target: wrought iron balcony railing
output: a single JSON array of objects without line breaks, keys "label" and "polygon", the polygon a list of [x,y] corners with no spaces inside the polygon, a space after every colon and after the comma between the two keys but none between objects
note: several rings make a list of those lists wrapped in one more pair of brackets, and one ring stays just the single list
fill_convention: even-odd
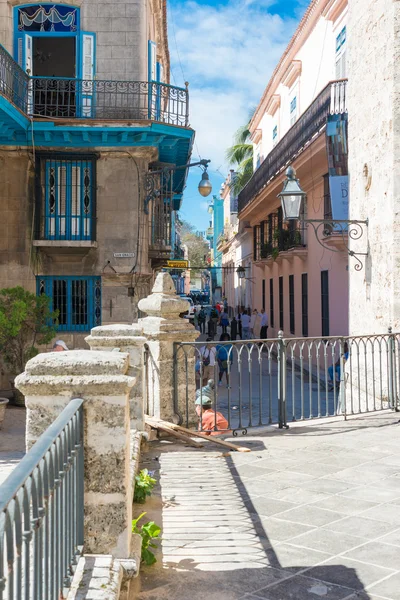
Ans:
[{"label": "wrought iron balcony railing", "polygon": [[346,99],[346,92],[347,80],[340,80],[328,84],[280,141],[267,156],[259,167],[254,173],[251,179],[239,194],[238,201],[239,212],[243,210],[257,195],[286,165],[290,163],[325,125],[329,116],[335,114],[342,114],[347,112]]},{"label": "wrought iron balcony railing", "polygon": [[31,116],[55,118],[113,120],[150,120],[185,127],[189,127],[189,114],[188,89],[172,86],[168,84],[155,82],[126,81],[89,80],[62,78],[47,78],[29,77],[19,66],[4,48],[0,45],[0,93],[25,113]]},{"label": "wrought iron balcony railing", "polygon": [[267,220],[253,227],[254,245],[253,257],[255,261],[265,260],[278,257],[279,253],[297,248],[304,248],[306,245],[304,226],[299,222],[289,224],[283,223],[280,208],[278,212],[270,214]]}]

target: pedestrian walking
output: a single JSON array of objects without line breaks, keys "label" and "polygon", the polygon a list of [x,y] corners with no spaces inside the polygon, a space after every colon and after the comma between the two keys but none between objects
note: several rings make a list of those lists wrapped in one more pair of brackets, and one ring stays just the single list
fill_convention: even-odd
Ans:
[{"label": "pedestrian walking", "polygon": [[[216,347],[216,354],[218,362],[219,370],[219,381],[218,385],[221,386],[222,384],[223,375],[225,374],[227,387],[228,389],[230,387],[229,382],[229,372],[231,368],[233,361],[233,355],[232,344],[218,344]],[[220,339],[221,342],[225,342],[230,341],[230,336],[226,333],[222,333]]]},{"label": "pedestrian walking", "polygon": [[265,311],[265,309],[261,309],[261,324],[260,322],[261,328],[260,335],[260,339],[267,339],[268,321],[268,317]]},{"label": "pedestrian walking", "polygon": [[199,323],[198,318],[198,314],[196,308],[194,308],[193,317],[194,325],[197,330],[198,328]]},{"label": "pedestrian walking", "polygon": [[214,373],[214,369],[216,361],[216,348],[211,343],[213,340],[209,337],[207,337],[205,345],[201,347],[199,353],[196,358],[197,358],[195,367],[196,385],[197,388],[201,387],[206,384],[208,380],[213,379]]},{"label": "pedestrian walking", "polygon": [[243,339],[242,325],[242,321],[241,318],[243,313],[243,309],[239,309],[237,317],[238,328],[239,338],[242,339]]},{"label": "pedestrian walking", "polygon": [[209,334],[213,339],[216,334],[217,332],[217,326],[219,318],[219,314],[216,306],[211,309],[210,313],[209,326]]},{"label": "pedestrian walking", "polygon": [[227,328],[229,325],[229,318],[227,313],[224,309],[220,314],[219,323],[222,328],[222,333],[225,334],[227,333]]},{"label": "pedestrian walking", "polygon": [[198,321],[200,332],[203,334],[205,334],[206,328],[206,312],[203,307],[202,305],[198,314]]},{"label": "pedestrian walking", "polygon": [[236,341],[237,337],[238,329],[238,322],[233,315],[230,326],[230,332],[231,340]]},{"label": "pedestrian walking", "polygon": [[254,309],[251,315],[250,323],[251,337],[254,339],[256,337],[255,333],[255,329],[258,321],[259,319],[259,315],[257,309]]},{"label": "pedestrian walking", "polygon": [[250,328],[251,318],[248,314],[248,310],[244,310],[243,314],[241,315],[242,333],[242,339],[245,340],[249,340],[250,338]]}]

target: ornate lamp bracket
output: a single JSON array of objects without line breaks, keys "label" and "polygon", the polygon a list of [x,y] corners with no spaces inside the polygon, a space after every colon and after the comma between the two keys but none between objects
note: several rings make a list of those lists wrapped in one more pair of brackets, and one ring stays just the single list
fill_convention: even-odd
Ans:
[{"label": "ornate lamp bracket", "polygon": [[329,219],[319,220],[309,219],[311,220],[303,219],[299,222],[307,227],[312,226],[316,238],[319,244],[324,248],[332,252],[342,252],[342,249],[335,249],[327,243],[334,236],[340,237],[349,256],[354,257],[356,261],[354,267],[356,271],[361,271],[365,265],[359,257],[368,255],[368,252],[356,252],[350,248],[349,244],[350,240],[359,241],[367,231],[368,225],[368,220],[335,220]]},{"label": "ornate lamp bracket", "polygon": [[205,172],[208,166],[211,161],[206,159],[201,159],[200,161],[179,166],[170,166],[150,171],[145,173],[144,182],[145,191],[146,195],[144,201],[144,210],[145,214],[149,214],[149,203],[157,198],[162,194],[164,190],[168,190],[171,194],[173,191],[172,187],[173,181],[173,175],[176,171],[190,168],[196,166],[202,167]]}]

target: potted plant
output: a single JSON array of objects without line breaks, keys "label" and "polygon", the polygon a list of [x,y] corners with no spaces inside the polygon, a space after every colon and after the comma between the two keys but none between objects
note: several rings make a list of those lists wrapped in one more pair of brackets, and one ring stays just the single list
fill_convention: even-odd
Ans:
[{"label": "potted plant", "polygon": [[[12,385],[15,377],[24,371],[26,362],[40,352],[37,346],[49,343],[57,331],[57,323],[58,311],[52,311],[50,307],[51,299],[44,295],[37,296],[19,286],[14,288],[7,288],[0,290],[0,354],[12,377],[11,381]],[[24,406],[24,397],[18,390],[14,389],[14,400],[17,405]]]}]

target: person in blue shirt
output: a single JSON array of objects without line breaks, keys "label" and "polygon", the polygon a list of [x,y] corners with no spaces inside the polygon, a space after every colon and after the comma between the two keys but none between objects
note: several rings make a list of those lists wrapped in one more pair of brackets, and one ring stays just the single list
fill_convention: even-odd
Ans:
[{"label": "person in blue shirt", "polygon": [[[233,348],[232,344],[218,344],[216,347],[216,356],[218,361],[219,369],[219,381],[218,385],[222,385],[223,374],[225,374],[227,384],[227,388],[229,388],[229,371],[232,365],[233,361]],[[226,333],[222,333],[220,338],[220,342],[225,342],[230,341],[230,336]]]},{"label": "person in blue shirt", "polygon": [[[341,375],[340,357],[336,363],[328,368],[328,372],[330,381],[329,387],[329,391],[332,391],[334,389],[334,385],[340,385]],[[346,341],[344,344],[344,355],[343,353],[344,362],[348,361],[349,354],[348,345]],[[335,372],[335,383],[334,380],[334,370]],[[338,375],[338,379],[336,379],[336,375]]]}]

